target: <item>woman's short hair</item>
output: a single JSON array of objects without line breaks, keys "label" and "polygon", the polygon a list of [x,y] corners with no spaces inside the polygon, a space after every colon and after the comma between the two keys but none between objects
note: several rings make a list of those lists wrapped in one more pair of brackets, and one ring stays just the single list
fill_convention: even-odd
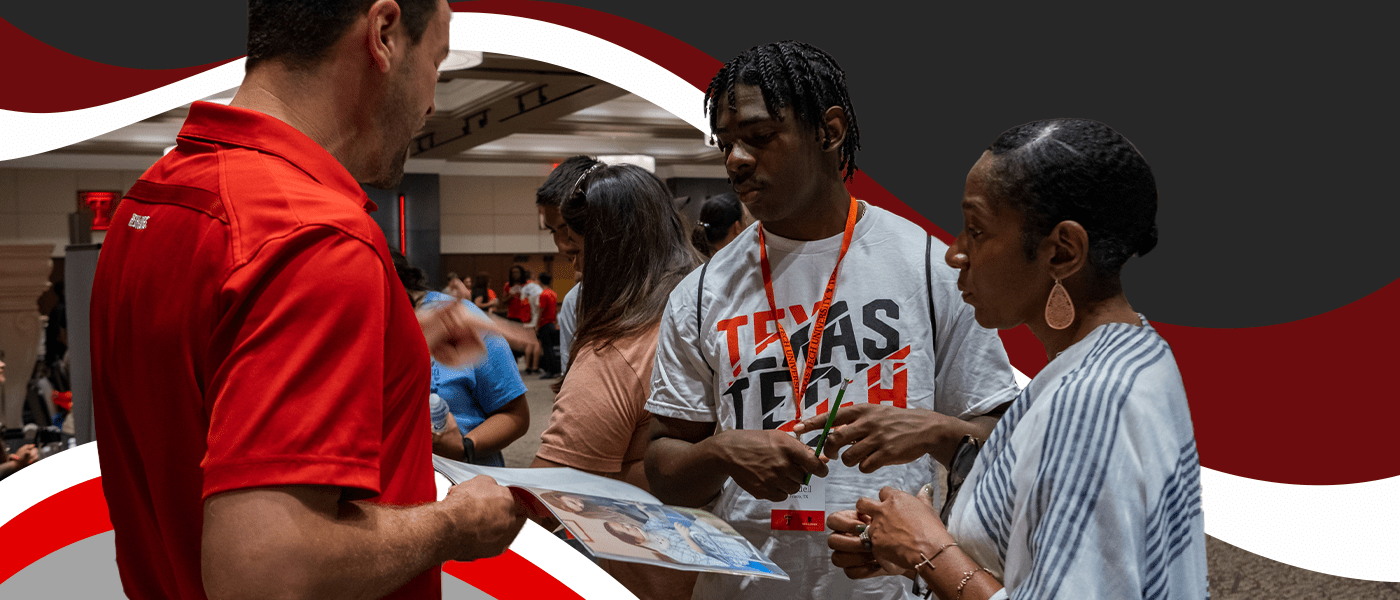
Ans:
[{"label": "woman's short hair", "polygon": [[1007,130],[987,149],[993,158],[986,183],[994,201],[1003,202],[1022,214],[1023,222],[1023,243],[1028,259],[1033,258],[1040,243],[1061,221],[1073,220],[1083,226],[1089,236],[1089,262],[1100,278],[1115,280],[1129,257],[1144,255],[1155,247],[1157,240],[1156,216],[1158,197],[1154,175],[1144,158],[1127,138],[1103,123],[1085,119],[1052,119],[1028,123]]}]

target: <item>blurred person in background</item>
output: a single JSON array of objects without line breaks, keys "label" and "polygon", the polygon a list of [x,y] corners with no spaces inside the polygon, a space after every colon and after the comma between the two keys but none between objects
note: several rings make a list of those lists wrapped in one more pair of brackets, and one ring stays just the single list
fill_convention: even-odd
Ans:
[{"label": "blurred person in background", "polygon": [[504,317],[515,322],[523,323],[529,320],[528,301],[523,294],[524,287],[528,281],[530,274],[522,265],[514,264],[509,269],[504,291],[501,297],[504,305]]},{"label": "blurred person in background", "polygon": [[541,349],[540,369],[543,373],[540,379],[553,379],[559,376],[561,371],[558,355],[559,349],[558,344],[559,332],[557,324],[558,302],[557,293],[551,287],[553,278],[549,273],[543,272],[538,275],[538,282],[542,289],[535,302],[538,307],[536,330]]},{"label": "blurred person in background", "polygon": [[441,291],[446,294],[462,299],[470,297],[470,277],[465,281],[460,278],[454,271],[447,274],[447,283]]},{"label": "blurred person in background", "polygon": [[540,350],[533,326],[533,309],[532,300],[529,294],[530,286],[539,287],[531,281],[531,273],[518,263],[510,268],[503,298],[505,308],[504,317],[515,325],[511,330],[518,334],[506,336],[516,357],[523,357],[525,362],[524,375],[532,375],[537,373]]},{"label": "blurred person in background", "polygon": [[731,192],[716,195],[705,199],[700,209],[700,218],[695,231],[693,242],[697,249],[707,257],[711,257],[735,239],[752,221],[737,196]]},{"label": "blurred person in background", "polygon": [[[37,447],[33,444],[23,444],[15,453],[9,453],[7,448],[0,448],[0,456],[5,458],[0,464],[0,480],[37,461],[39,457]],[[0,387],[6,382],[4,356],[4,352],[0,350]],[[0,424],[0,432],[5,428]]]},{"label": "blurred person in background", "polygon": [[[443,400],[448,410],[445,425],[435,425],[434,453],[451,459],[486,466],[505,467],[501,450],[528,432],[530,415],[525,395],[526,391],[508,344],[503,338],[495,335],[486,337],[486,357],[476,364],[466,367],[452,367],[433,360],[431,394]],[[449,302],[459,302],[472,314],[484,319],[489,318],[471,302],[438,292],[429,291],[425,273],[396,251],[390,250],[398,276],[420,312],[431,311]]]},{"label": "blurred person in background", "polygon": [[498,303],[497,297],[494,291],[490,287],[490,277],[488,272],[481,271],[472,279],[473,283],[470,289],[470,293],[469,297],[476,306],[483,311],[489,314],[493,312]]}]

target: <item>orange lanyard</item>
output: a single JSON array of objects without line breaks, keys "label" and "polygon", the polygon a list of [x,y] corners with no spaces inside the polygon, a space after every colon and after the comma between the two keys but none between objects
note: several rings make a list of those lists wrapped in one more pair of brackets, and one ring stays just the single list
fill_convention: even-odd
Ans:
[{"label": "orange lanyard", "polygon": [[817,307],[807,351],[805,368],[800,379],[792,346],[779,318],[773,290],[771,270],[767,255],[763,228],[760,222],[758,229],[758,240],[760,244],[761,273],[770,310],[770,318],[777,326],[779,339],[789,368],[792,385],[796,418],[801,419],[801,403],[805,395],[806,388],[805,384],[810,382],[823,334],[829,308],[833,298],[839,269],[851,243],[857,218],[858,208],[856,200],[852,195],[839,255],[827,284],[823,298]]}]

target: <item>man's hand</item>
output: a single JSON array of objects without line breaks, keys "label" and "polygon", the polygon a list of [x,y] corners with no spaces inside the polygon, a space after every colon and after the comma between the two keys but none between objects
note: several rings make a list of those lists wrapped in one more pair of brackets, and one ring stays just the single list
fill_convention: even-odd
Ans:
[{"label": "man's hand", "polygon": [[[842,408],[837,412],[836,420],[823,448],[823,454],[829,458],[837,458],[840,449],[849,446],[839,457],[846,466],[858,466],[861,472],[870,473],[884,466],[908,463],[930,453],[941,462],[946,462],[940,451],[946,447],[950,452],[965,433],[975,435],[981,431],[969,422],[925,409],[899,408],[890,405],[865,403]],[[828,414],[824,413],[806,418],[793,428],[798,433],[823,429]]]},{"label": "man's hand", "polygon": [[453,539],[456,543],[454,560],[467,561],[499,555],[507,549],[522,527],[525,520],[525,511],[516,502],[508,488],[499,485],[489,476],[481,475],[452,487],[443,501],[452,518],[454,532]]},{"label": "man's hand", "polygon": [[727,430],[705,441],[713,445],[720,457],[724,469],[736,484],[756,498],[779,502],[800,489],[808,473],[821,477],[829,473],[825,461],[816,457],[812,449],[789,434],[775,430]]},{"label": "man's hand", "polygon": [[489,334],[499,334],[498,328],[489,321],[473,317],[459,302],[449,302],[440,307],[418,312],[418,320],[433,358],[447,366],[460,366],[475,362],[486,355],[484,337]]}]

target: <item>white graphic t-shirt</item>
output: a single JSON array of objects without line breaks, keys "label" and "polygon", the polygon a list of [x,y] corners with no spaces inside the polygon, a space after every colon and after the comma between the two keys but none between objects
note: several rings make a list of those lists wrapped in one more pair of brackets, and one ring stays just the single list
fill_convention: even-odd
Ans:
[{"label": "white graphic t-shirt", "polygon": [[[957,273],[942,260],[947,246],[929,238],[920,227],[873,205],[857,223],[851,246],[841,266],[815,366],[800,406],[794,402],[791,380],[764,290],[756,229],[753,225],[711,259],[703,274],[697,269],[674,289],[664,313],[647,409],[656,415],[719,424],[720,429],[791,429],[798,418],[826,412],[843,378],[854,378],[842,401],[928,409],[963,419],[982,414],[1012,399],[1018,390],[1004,349],[995,332],[978,326],[956,287]],[[771,531],[773,504],[753,497],[730,481],[711,510],[771,557],[792,581],[701,574],[695,598],[901,598],[911,589],[908,579],[887,577],[853,582],[831,564],[826,532]],[[791,341],[800,372],[804,369],[814,314],[841,249],[842,235],[804,243],[765,233],[778,316]],[[833,461],[826,482],[826,513],[854,508],[858,497],[874,497],[887,485],[913,493],[935,479],[936,467],[926,458],[866,474]],[[816,431],[803,439],[813,445]]]}]

